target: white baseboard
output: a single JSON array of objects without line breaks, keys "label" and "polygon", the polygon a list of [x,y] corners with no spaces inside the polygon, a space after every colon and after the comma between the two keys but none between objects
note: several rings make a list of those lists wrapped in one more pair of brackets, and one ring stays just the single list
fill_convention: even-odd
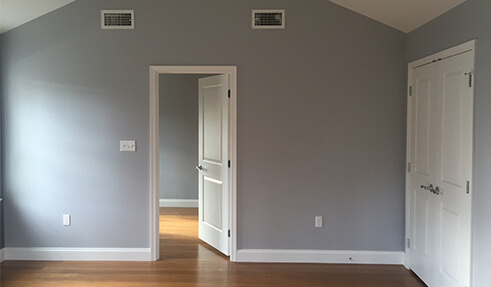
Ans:
[{"label": "white baseboard", "polygon": [[404,252],[363,251],[340,251],[318,250],[275,250],[242,249],[237,251],[237,262],[279,263],[319,263],[342,264],[379,264],[402,265],[404,262]]},{"label": "white baseboard", "polygon": [[[275,250],[242,249],[237,251],[236,262],[243,262],[272,263],[319,263],[342,264],[379,264],[404,265],[404,252],[362,251],[337,251],[315,250]],[[12,260],[75,261],[151,261],[151,253],[149,248],[4,248],[0,250],[0,262],[7,260]]]},{"label": "white baseboard", "polygon": [[35,261],[39,260],[46,261],[129,261],[151,261],[151,255],[150,248],[4,248],[4,260],[30,260]]},{"label": "white baseboard", "polygon": [[159,202],[160,207],[185,207],[198,208],[198,200],[188,199],[160,199]]}]

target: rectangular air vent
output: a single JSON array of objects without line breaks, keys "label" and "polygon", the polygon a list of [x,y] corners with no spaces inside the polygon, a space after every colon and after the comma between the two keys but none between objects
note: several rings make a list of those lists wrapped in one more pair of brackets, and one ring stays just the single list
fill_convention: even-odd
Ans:
[{"label": "rectangular air vent", "polygon": [[252,29],[285,29],[285,10],[281,10],[275,9],[277,10],[252,10]]},{"label": "rectangular air vent", "polygon": [[134,29],[134,10],[102,10],[101,13],[102,29]]}]

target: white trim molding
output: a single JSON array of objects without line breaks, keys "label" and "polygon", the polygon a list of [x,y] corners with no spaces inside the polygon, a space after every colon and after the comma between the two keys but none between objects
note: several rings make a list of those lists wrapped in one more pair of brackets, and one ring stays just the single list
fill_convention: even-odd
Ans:
[{"label": "white trim molding", "polygon": [[369,251],[361,251],[307,250],[289,250],[269,249],[265,250],[261,249],[239,249],[237,252],[237,262],[275,263],[318,263],[341,264],[377,264],[400,265],[404,264],[404,252]]},{"label": "white trim molding", "polygon": [[1,248],[3,249],[0,249],[0,263],[4,261],[5,259],[5,248]]},{"label": "white trim molding", "polygon": [[56,261],[60,260],[65,261],[151,261],[151,255],[150,248],[9,248],[3,248],[5,260],[29,260]]},{"label": "white trim molding", "polygon": [[475,51],[476,47],[477,40],[472,40],[436,53],[431,55],[409,63],[409,69],[411,70],[420,66],[428,64],[434,62],[435,60],[439,60],[458,55],[467,52],[471,51]]},{"label": "white trim molding", "polygon": [[229,74],[231,97],[229,101],[229,158],[231,162],[231,166],[229,174],[229,221],[229,225],[231,233],[230,238],[230,259],[232,262],[236,261],[237,239],[237,150],[237,66],[172,66],[158,65],[150,67],[150,98],[149,102],[150,116],[150,152],[149,156],[150,172],[150,190],[151,196],[150,219],[150,239],[151,261],[159,260],[159,208],[160,204],[159,187],[159,121],[159,75],[164,74]]},{"label": "white trim molding", "polygon": [[160,199],[159,202],[159,206],[162,207],[174,207],[193,208],[198,208],[198,200],[196,199]]}]

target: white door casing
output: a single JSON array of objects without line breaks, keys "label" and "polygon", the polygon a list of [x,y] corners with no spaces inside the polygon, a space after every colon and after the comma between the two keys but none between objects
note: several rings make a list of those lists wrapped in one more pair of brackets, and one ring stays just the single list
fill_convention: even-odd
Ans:
[{"label": "white door casing", "polygon": [[150,150],[149,154],[150,170],[150,192],[151,196],[150,209],[150,246],[151,260],[154,261],[159,259],[159,196],[159,107],[159,76],[163,74],[208,74],[212,75],[225,74],[229,76],[229,84],[231,92],[231,96],[229,99],[229,121],[228,146],[229,158],[231,162],[228,180],[229,186],[229,208],[228,212],[231,234],[230,232],[229,246],[230,260],[235,263],[237,255],[237,172],[237,107],[237,66],[150,66],[150,99],[149,103],[150,117]]},{"label": "white door casing", "polygon": [[474,40],[438,54],[410,64],[409,81],[412,90],[408,110],[408,161],[410,165],[407,175],[408,210],[407,231],[410,244],[406,250],[408,260],[407,264],[429,287],[457,287],[470,286],[471,228],[471,205],[473,117],[473,89],[472,76],[474,68]]},{"label": "white door casing", "polygon": [[227,74],[199,79],[199,110],[198,114],[199,124],[198,164],[199,178],[198,188],[199,192],[199,238],[226,255],[229,255],[229,244],[228,231],[229,227],[228,208],[229,199],[228,194],[228,161],[229,157],[228,148],[228,117],[229,105],[228,101],[229,81]]}]

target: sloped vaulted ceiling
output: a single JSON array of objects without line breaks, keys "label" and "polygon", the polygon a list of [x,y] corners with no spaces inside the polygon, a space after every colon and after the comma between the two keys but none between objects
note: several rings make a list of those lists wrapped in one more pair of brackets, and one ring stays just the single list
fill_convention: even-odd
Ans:
[{"label": "sloped vaulted ceiling", "polygon": [[328,0],[332,2],[361,14],[385,24],[404,32],[408,33],[466,1],[467,0]]},{"label": "sloped vaulted ceiling", "polygon": [[68,4],[76,0],[0,0],[0,33],[2,33],[28,22],[36,18]]}]

